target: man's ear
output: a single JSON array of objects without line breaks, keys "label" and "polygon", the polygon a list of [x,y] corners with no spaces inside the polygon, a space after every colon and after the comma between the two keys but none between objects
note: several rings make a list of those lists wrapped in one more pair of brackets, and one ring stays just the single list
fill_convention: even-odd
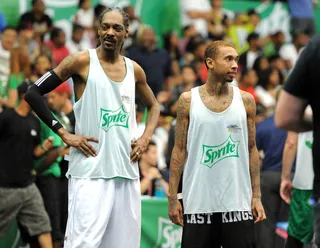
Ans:
[{"label": "man's ear", "polygon": [[214,69],[215,64],[213,59],[211,58],[206,58],[205,62],[209,70],[210,69]]}]

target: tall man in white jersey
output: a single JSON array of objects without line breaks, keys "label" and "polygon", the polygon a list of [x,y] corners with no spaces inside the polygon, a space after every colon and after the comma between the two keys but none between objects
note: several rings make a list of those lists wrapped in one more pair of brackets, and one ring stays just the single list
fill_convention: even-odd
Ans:
[{"label": "tall man in white jersey", "polygon": [[[259,163],[258,153],[255,142],[255,117],[256,109],[254,98],[249,94],[230,84],[235,76],[237,71],[238,54],[232,45],[223,41],[215,41],[208,45],[205,52],[205,62],[209,71],[207,82],[202,86],[194,88],[189,92],[183,93],[178,101],[175,143],[171,158],[169,192],[169,216],[173,223],[183,226],[182,248],[221,248],[251,248],[255,247],[254,232],[254,223],[266,219],[263,207],[261,203]],[[177,198],[177,192],[182,170],[183,174],[182,195],[183,199],[184,217],[182,213],[182,207]]]},{"label": "tall man in white jersey", "polygon": [[[313,131],[299,133],[289,132],[287,138],[283,153],[282,174],[282,180],[280,190],[280,194],[283,200],[290,205],[289,223],[288,230],[288,236],[285,248],[303,248],[305,244],[310,244],[313,238],[312,207],[310,200],[312,196],[312,191],[314,175],[312,160]],[[296,167],[293,181],[291,183],[291,170],[295,159],[296,159]],[[312,111],[310,105],[305,111],[307,115],[312,116]]]},{"label": "tall man in white jersey", "polygon": [[[128,35],[128,16],[121,9],[107,9],[102,13],[98,32],[101,45],[95,49],[91,49],[71,55],[62,61],[60,65],[40,78],[28,91],[26,99],[40,118],[49,126],[71,147],[69,167],[67,174],[69,181],[69,213],[64,248],[102,248],[106,247],[115,248],[138,248],[140,244],[141,209],[139,175],[138,167],[136,162],[145,150],[156,127],[159,115],[159,106],[152,92],[146,82],[145,73],[139,65],[127,58],[120,55],[121,48],[125,39]],[[74,106],[74,112],[76,121],[75,135],[69,134],[51,114],[47,106],[43,102],[42,95],[51,91],[71,76],[73,80],[75,89],[76,102]],[[137,126],[135,116],[135,93],[136,89],[142,101],[148,108],[148,114],[145,131],[141,137],[136,137]]]}]

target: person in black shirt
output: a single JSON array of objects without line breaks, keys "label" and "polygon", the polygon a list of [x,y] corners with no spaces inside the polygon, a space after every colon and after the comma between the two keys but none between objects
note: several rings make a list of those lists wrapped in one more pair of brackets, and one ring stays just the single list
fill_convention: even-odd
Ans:
[{"label": "person in black shirt", "polygon": [[157,48],[157,43],[156,36],[154,31],[151,27],[147,26],[146,27],[142,26],[139,30],[137,34],[137,40],[138,44],[132,46],[127,49],[127,55],[130,59],[134,60],[141,65],[145,72],[147,77],[148,83],[154,94],[156,96],[162,91],[164,90],[166,82],[168,78],[171,74],[171,60],[169,55],[166,50],[161,48]]},{"label": "person in black shirt", "polygon": [[31,11],[24,13],[21,17],[19,22],[19,26],[22,24],[27,25],[32,27],[37,37],[39,37],[42,41],[44,36],[46,33],[51,31],[53,25],[52,22],[51,18],[46,14],[45,13],[45,6],[43,0],[32,0],[32,7]]},{"label": "person in black shirt", "polygon": [[32,175],[32,164],[34,158],[43,156],[52,146],[52,142],[49,138],[40,145],[40,124],[37,118],[31,112],[31,108],[24,99],[25,93],[29,87],[29,83],[25,82],[18,87],[18,91],[20,103],[15,109],[7,109],[0,113],[0,155],[1,159],[0,168],[0,237],[5,236],[13,220],[17,218],[18,223],[25,229],[31,237],[38,236],[38,240],[41,248],[52,248],[52,244],[50,232],[51,230],[49,218],[45,210],[41,196],[37,188],[34,183],[34,175]]},{"label": "person in black shirt", "polygon": [[[313,155],[314,178],[313,191],[313,197],[311,201],[314,205],[313,207],[315,226],[315,241],[316,245],[320,246],[320,151],[320,100],[318,88],[319,76],[320,52],[320,36],[314,36],[312,39],[303,50],[290,75],[284,86],[284,90],[282,91],[276,108],[275,119],[276,125],[280,128],[295,132],[314,131],[314,140],[312,149]],[[313,112],[313,120],[303,115],[308,104],[310,104]]]}]

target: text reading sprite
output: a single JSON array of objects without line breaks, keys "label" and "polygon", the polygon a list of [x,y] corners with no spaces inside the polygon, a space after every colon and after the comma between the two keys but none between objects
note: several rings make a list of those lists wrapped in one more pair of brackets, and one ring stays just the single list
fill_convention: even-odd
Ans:
[{"label": "text reading sprite", "polygon": [[129,113],[125,111],[125,110],[122,105],[118,110],[113,111],[104,109],[101,108],[101,127],[104,131],[108,132],[109,129],[113,126],[120,126],[126,128],[128,128]]},{"label": "text reading sprite", "polygon": [[240,141],[233,141],[230,134],[230,136],[223,143],[217,146],[202,145],[202,153],[201,164],[209,167],[210,168],[221,160],[232,157],[239,157],[239,153],[238,150]]}]

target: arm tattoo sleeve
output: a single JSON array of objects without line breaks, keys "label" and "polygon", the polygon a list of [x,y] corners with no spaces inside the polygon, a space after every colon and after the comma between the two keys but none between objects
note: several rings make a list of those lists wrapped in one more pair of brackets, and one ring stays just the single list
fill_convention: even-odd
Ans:
[{"label": "arm tattoo sleeve", "polygon": [[251,181],[251,183],[253,198],[260,198],[261,196],[260,185],[260,175],[259,156],[258,151],[256,145],[256,131],[255,126],[256,106],[254,100],[251,96],[247,95],[243,97],[244,103],[247,113],[248,136],[248,140],[249,160],[249,166]]},{"label": "arm tattoo sleeve", "polygon": [[169,192],[169,197],[176,198],[177,196],[178,187],[183,169],[187,152],[186,151],[187,136],[189,121],[189,113],[190,99],[188,99],[182,94],[178,101],[177,114],[177,121],[175,129],[175,144],[172,153],[170,165],[170,169]]}]

